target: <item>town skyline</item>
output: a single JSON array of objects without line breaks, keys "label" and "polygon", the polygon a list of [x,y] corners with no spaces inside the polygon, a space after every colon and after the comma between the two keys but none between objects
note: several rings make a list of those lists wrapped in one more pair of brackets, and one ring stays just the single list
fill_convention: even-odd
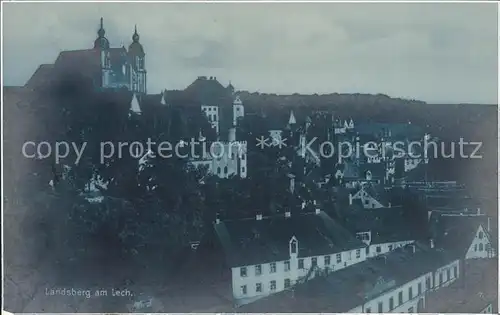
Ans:
[{"label": "town skyline", "polygon": [[[156,4],[121,4],[119,15],[115,13],[118,4],[72,3],[18,3],[6,5],[4,37],[4,85],[24,85],[40,64],[53,63],[61,50],[90,49],[96,37],[100,17],[104,17],[104,29],[112,47],[129,46],[136,25],[146,53],[146,68],[148,72],[148,93],[157,93],[163,90],[185,89],[197,76],[215,76],[224,86],[230,82],[239,90],[254,92],[284,94],[310,94],[351,93],[382,94],[434,103],[469,103],[488,104],[497,103],[497,66],[496,11],[486,5],[418,4],[387,4],[361,10],[357,8],[371,4],[287,4],[286,16],[283,12],[283,4],[225,4],[197,5],[160,3]],[[41,7],[46,7],[47,15],[36,17]],[[477,22],[460,25],[463,17]]]}]

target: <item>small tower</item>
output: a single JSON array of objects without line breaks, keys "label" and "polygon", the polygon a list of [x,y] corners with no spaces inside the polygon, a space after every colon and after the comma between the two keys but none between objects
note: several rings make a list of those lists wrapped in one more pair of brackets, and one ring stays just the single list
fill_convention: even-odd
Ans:
[{"label": "small tower", "polygon": [[103,25],[103,19],[101,16],[100,21],[100,26],[97,32],[98,36],[96,40],[94,42],[94,49],[106,50],[110,47],[108,39],[105,36],[105,31]]},{"label": "small tower", "polygon": [[236,96],[235,100],[233,102],[233,126],[237,126],[238,120],[240,117],[244,117],[244,107],[242,102],[239,96]]},{"label": "small tower", "polygon": [[146,80],[147,76],[145,65],[145,53],[143,47],[139,41],[140,37],[137,31],[136,25],[134,31],[132,38],[132,42],[129,46],[128,52],[129,62],[131,66],[130,82],[131,90],[137,93],[146,94],[146,90],[147,82]]}]

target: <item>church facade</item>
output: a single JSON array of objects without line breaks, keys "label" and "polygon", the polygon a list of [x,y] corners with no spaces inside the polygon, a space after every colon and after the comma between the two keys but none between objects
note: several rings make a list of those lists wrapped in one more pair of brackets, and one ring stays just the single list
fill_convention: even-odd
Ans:
[{"label": "church facade", "polygon": [[102,89],[117,89],[124,88],[139,95],[145,95],[147,92],[147,74],[145,62],[145,51],[140,41],[140,37],[136,27],[132,36],[132,41],[128,48],[123,47],[111,47],[110,43],[106,36],[103,19],[101,17],[99,27],[93,47],[88,49],[61,51],[54,64],[44,64],[39,67],[28,81],[26,87],[34,89],[46,85],[49,80],[46,78],[60,78],[60,80],[67,80],[69,76],[79,76],[79,79],[85,79],[92,83],[95,88]]}]

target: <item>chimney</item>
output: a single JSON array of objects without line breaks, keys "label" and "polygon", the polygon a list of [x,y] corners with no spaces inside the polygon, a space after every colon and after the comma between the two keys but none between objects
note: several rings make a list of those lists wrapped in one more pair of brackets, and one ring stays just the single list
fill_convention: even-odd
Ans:
[{"label": "chimney", "polygon": [[349,193],[349,205],[352,205],[353,201],[353,197],[351,193]]},{"label": "chimney", "polygon": [[315,212],[316,214],[320,214],[321,210],[318,208],[316,208]]},{"label": "chimney", "polygon": [[431,237],[430,242],[430,248],[433,249],[434,247],[434,241]]},{"label": "chimney", "polygon": [[285,214],[285,218],[287,218],[291,217],[291,212],[290,211],[286,211]]},{"label": "chimney", "polygon": [[262,214],[257,214],[256,217],[257,222],[258,221],[262,220]]}]

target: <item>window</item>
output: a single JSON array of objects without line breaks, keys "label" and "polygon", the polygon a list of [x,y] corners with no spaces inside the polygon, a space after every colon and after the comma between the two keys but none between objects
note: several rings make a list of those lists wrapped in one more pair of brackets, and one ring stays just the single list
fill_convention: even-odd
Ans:
[{"label": "window", "polygon": [[453,277],[456,278],[457,278],[458,270],[457,271],[457,266],[454,266],[453,269]]},{"label": "window", "polygon": [[356,252],[356,258],[360,258],[361,255],[360,254],[361,250],[360,252],[360,249],[357,249]]},{"label": "window", "polygon": [[276,271],[276,263],[271,263],[270,266],[270,273],[275,273]]},{"label": "window", "polygon": [[378,304],[378,313],[383,313],[383,304],[384,303],[380,302]]},{"label": "window", "polygon": [[228,168],[226,165],[224,168],[224,174],[227,174],[228,172]]},{"label": "window", "polygon": [[284,281],[284,286],[285,288],[289,288],[291,284],[290,279],[286,278]]},{"label": "window", "polygon": [[408,290],[408,298],[410,301],[413,297],[413,292],[412,287],[409,287]]},{"label": "window", "polygon": [[477,251],[477,244],[475,244],[474,247],[474,251]]},{"label": "window", "polygon": [[381,247],[379,246],[376,247],[376,252],[379,253],[381,252]]},{"label": "window", "polygon": [[245,171],[245,167],[241,167],[241,172],[244,173]]},{"label": "window", "polygon": [[277,281],[274,280],[270,281],[270,289],[271,291],[275,291],[276,289],[276,282]]},{"label": "window", "polygon": [[221,173],[221,169],[219,166],[217,169],[217,174],[220,174]]},{"label": "window", "polygon": [[290,269],[290,261],[285,261],[284,264],[284,271],[289,271]]},{"label": "window", "polygon": [[413,313],[414,311],[413,307],[411,307],[408,309],[408,313]]},{"label": "window", "polygon": [[370,255],[369,254],[369,247],[366,247],[365,252],[366,256]]},{"label": "window", "polygon": [[314,257],[311,259],[311,263],[312,267],[317,266],[317,259],[318,258]]},{"label": "window", "polygon": [[241,267],[240,270],[240,276],[242,277],[246,277],[247,275],[247,268],[245,267]]},{"label": "window", "polygon": [[298,262],[298,268],[300,269],[304,269],[304,259],[299,259]]},{"label": "window", "polygon": [[336,254],[336,262],[339,263],[341,262],[341,253],[337,253],[339,254]]},{"label": "window", "polygon": [[393,249],[393,245],[389,245],[388,247],[389,251],[392,251]]},{"label": "window", "polygon": [[367,199],[364,200],[365,205],[368,205],[369,204],[369,200]]},{"label": "window", "polygon": [[483,237],[483,233],[481,230],[478,234],[479,239],[482,239]]},{"label": "window", "polygon": [[426,290],[429,290],[431,287],[431,279],[432,278],[428,277],[426,279]]},{"label": "window", "polygon": [[324,256],[324,265],[326,266],[330,265],[330,258],[332,258],[328,255],[326,256]]},{"label": "window", "polygon": [[262,284],[260,283],[256,283],[256,292],[262,292]]},{"label": "window", "polygon": [[418,291],[417,295],[421,295],[422,291],[422,285],[423,284],[419,283],[418,284],[417,293]]},{"label": "window", "polygon": [[371,313],[371,308],[366,308],[365,311],[367,313]]},{"label": "window", "polygon": [[448,282],[451,278],[451,273],[450,269],[447,269],[446,273],[447,271],[447,280]]},{"label": "window", "polygon": [[260,276],[262,273],[262,266],[260,265],[256,265],[255,268],[255,274],[256,276]]},{"label": "window", "polygon": [[394,300],[392,296],[389,300],[389,310],[390,312],[393,308],[394,310]]},{"label": "window", "polygon": [[292,254],[296,254],[297,252],[297,243],[294,239],[291,244],[291,252]]},{"label": "window", "polygon": [[441,285],[443,281],[443,275],[441,271],[439,274],[439,278],[438,285]]},{"label": "window", "polygon": [[241,287],[241,291],[243,295],[246,295],[247,293],[247,286],[246,285],[242,285]]},{"label": "window", "polygon": [[483,251],[483,243],[479,243],[479,251]]},{"label": "window", "polygon": [[403,303],[403,293],[401,290],[398,294],[398,305],[404,304]]}]

